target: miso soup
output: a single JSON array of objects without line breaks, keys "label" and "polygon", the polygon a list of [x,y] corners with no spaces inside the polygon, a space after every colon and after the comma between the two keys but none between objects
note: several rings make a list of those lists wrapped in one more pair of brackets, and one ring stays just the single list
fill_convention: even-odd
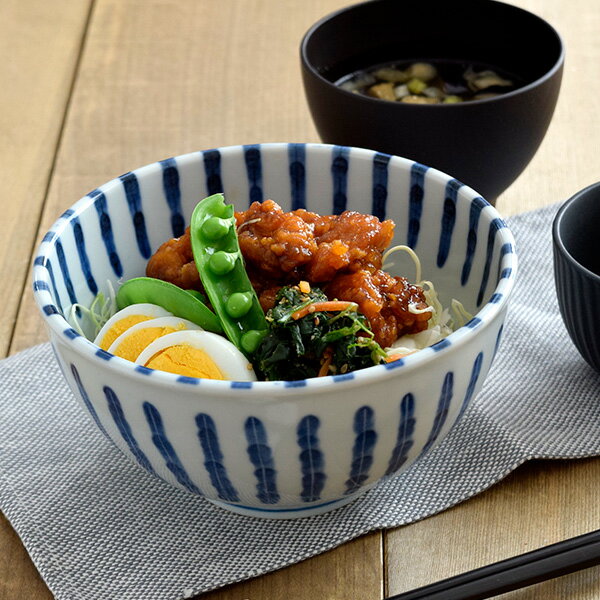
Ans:
[{"label": "miso soup", "polygon": [[498,96],[523,86],[525,82],[519,77],[488,65],[463,61],[438,60],[430,62],[400,61],[379,64],[364,70],[356,71],[337,80],[335,84],[348,91],[388,101],[421,104],[445,104],[481,100]]}]

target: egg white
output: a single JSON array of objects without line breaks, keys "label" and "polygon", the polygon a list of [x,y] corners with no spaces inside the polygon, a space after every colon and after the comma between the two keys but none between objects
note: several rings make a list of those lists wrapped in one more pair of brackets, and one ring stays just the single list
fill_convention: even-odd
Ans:
[{"label": "egg white", "polygon": [[102,327],[94,340],[95,345],[99,345],[104,337],[113,326],[121,320],[128,317],[139,315],[147,316],[152,319],[160,317],[174,316],[170,312],[159,306],[148,303],[140,303],[127,306],[114,314]]},{"label": "egg white", "polygon": [[221,372],[226,380],[235,381],[256,381],[256,376],[248,360],[235,345],[220,335],[204,331],[178,331],[161,337],[152,342],[141,352],[136,361],[137,364],[145,365],[155,354],[172,346],[187,345],[203,351],[210,357]]}]

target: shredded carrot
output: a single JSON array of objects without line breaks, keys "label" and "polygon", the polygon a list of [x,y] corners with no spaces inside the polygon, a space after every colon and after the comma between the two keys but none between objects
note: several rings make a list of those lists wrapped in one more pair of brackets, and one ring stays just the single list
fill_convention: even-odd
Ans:
[{"label": "shredded carrot", "polygon": [[389,355],[385,358],[385,362],[388,363],[393,362],[407,356],[408,353],[398,353],[390,355]]},{"label": "shredded carrot", "polygon": [[303,294],[309,294],[311,290],[311,288],[309,282],[305,281],[300,281],[298,285],[298,286],[300,290]]},{"label": "shredded carrot", "polygon": [[309,314],[316,312],[329,312],[342,311],[350,308],[357,307],[357,303],[346,301],[324,301],[320,302],[315,302],[299,309],[291,315],[292,319],[297,320]]},{"label": "shredded carrot", "polygon": [[333,355],[332,349],[329,347],[327,347],[323,354],[324,361],[321,366],[317,376],[320,377],[326,376],[328,374],[330,365],[332,361]]}]

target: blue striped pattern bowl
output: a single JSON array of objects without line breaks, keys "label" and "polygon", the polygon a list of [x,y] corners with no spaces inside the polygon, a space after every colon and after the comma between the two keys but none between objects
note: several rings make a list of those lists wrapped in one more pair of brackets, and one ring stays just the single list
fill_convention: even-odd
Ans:
[{"label": "blue striped pattern bowl", "polygon": [[[494,208],[471,189],[443,173],[408,160],[361,149],[329,145],[280,143],[229,147],[193,153],[154,163],[123,175],[84,196],[58,219],[41,242],[34,265],[34,293],[63,373],[78,400],[102,432],[135,463],[164,481],[236,512],[263,517],[285,518],[318,514],[343,505],[381,481],[407,468],[442,440],[479,391],[496,353],[517,268],[513,237]],[[162,242],[182,233],[198,200],[220,190],[240,210],[256,200],[275,199],[285,210],[305,208],[325,215],[351,209],[396,221],[395,243],[409,244],[421,258],[424,278],[434,282],[445,305],[457,297],[474,317],[465,325],[435,345],[398,361],[347,374],[290,382],[229,382],[195,379],[143,368],[99,349],[73,330],[63,315],[73,303],[89,304],[99,290],[144,273],[147,260]],[[396,268],[413,281],[414,265],[399,260]]]}]

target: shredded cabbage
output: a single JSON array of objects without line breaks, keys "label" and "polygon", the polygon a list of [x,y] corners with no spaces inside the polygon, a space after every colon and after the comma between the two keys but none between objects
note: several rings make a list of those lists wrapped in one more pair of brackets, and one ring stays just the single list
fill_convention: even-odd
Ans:
[{"label": "shredded cabbage", "polygon": [[108,296],[101,291],[96,295],[89,308],[81,304],[77,303],[73,304],[70,308],[67,315],[67,320],[73,328],[81,335],[91,340],[95,338],[103,326],[116,312],[116,295],[112,283],[107,280]]},{"label": "shredded cabbage", "polygon": [[432,315],[428,322],[428,328],[416,334],[408,334],[400,337],[389,347],[384,350],[389,356],[399,357],[407,355],[432,345],[443,339],[470,320],[472,316],[459,300],[453,298],[449,308],[444,308],[439,300],[437,292],[432,282],[427,280],[421,280],[421,264],[418,256],[413,249],[405,245],[399,245],[391,248],[383,254],[384,269],[389,268],[393,263],[384,264],[386,260],[393,252],[404,251],[411,257],[415,265],[415,278],[416,284],[423,289],[428,308],[422,310],[409,305],[409,311],[415,314],[431,311]]}]

